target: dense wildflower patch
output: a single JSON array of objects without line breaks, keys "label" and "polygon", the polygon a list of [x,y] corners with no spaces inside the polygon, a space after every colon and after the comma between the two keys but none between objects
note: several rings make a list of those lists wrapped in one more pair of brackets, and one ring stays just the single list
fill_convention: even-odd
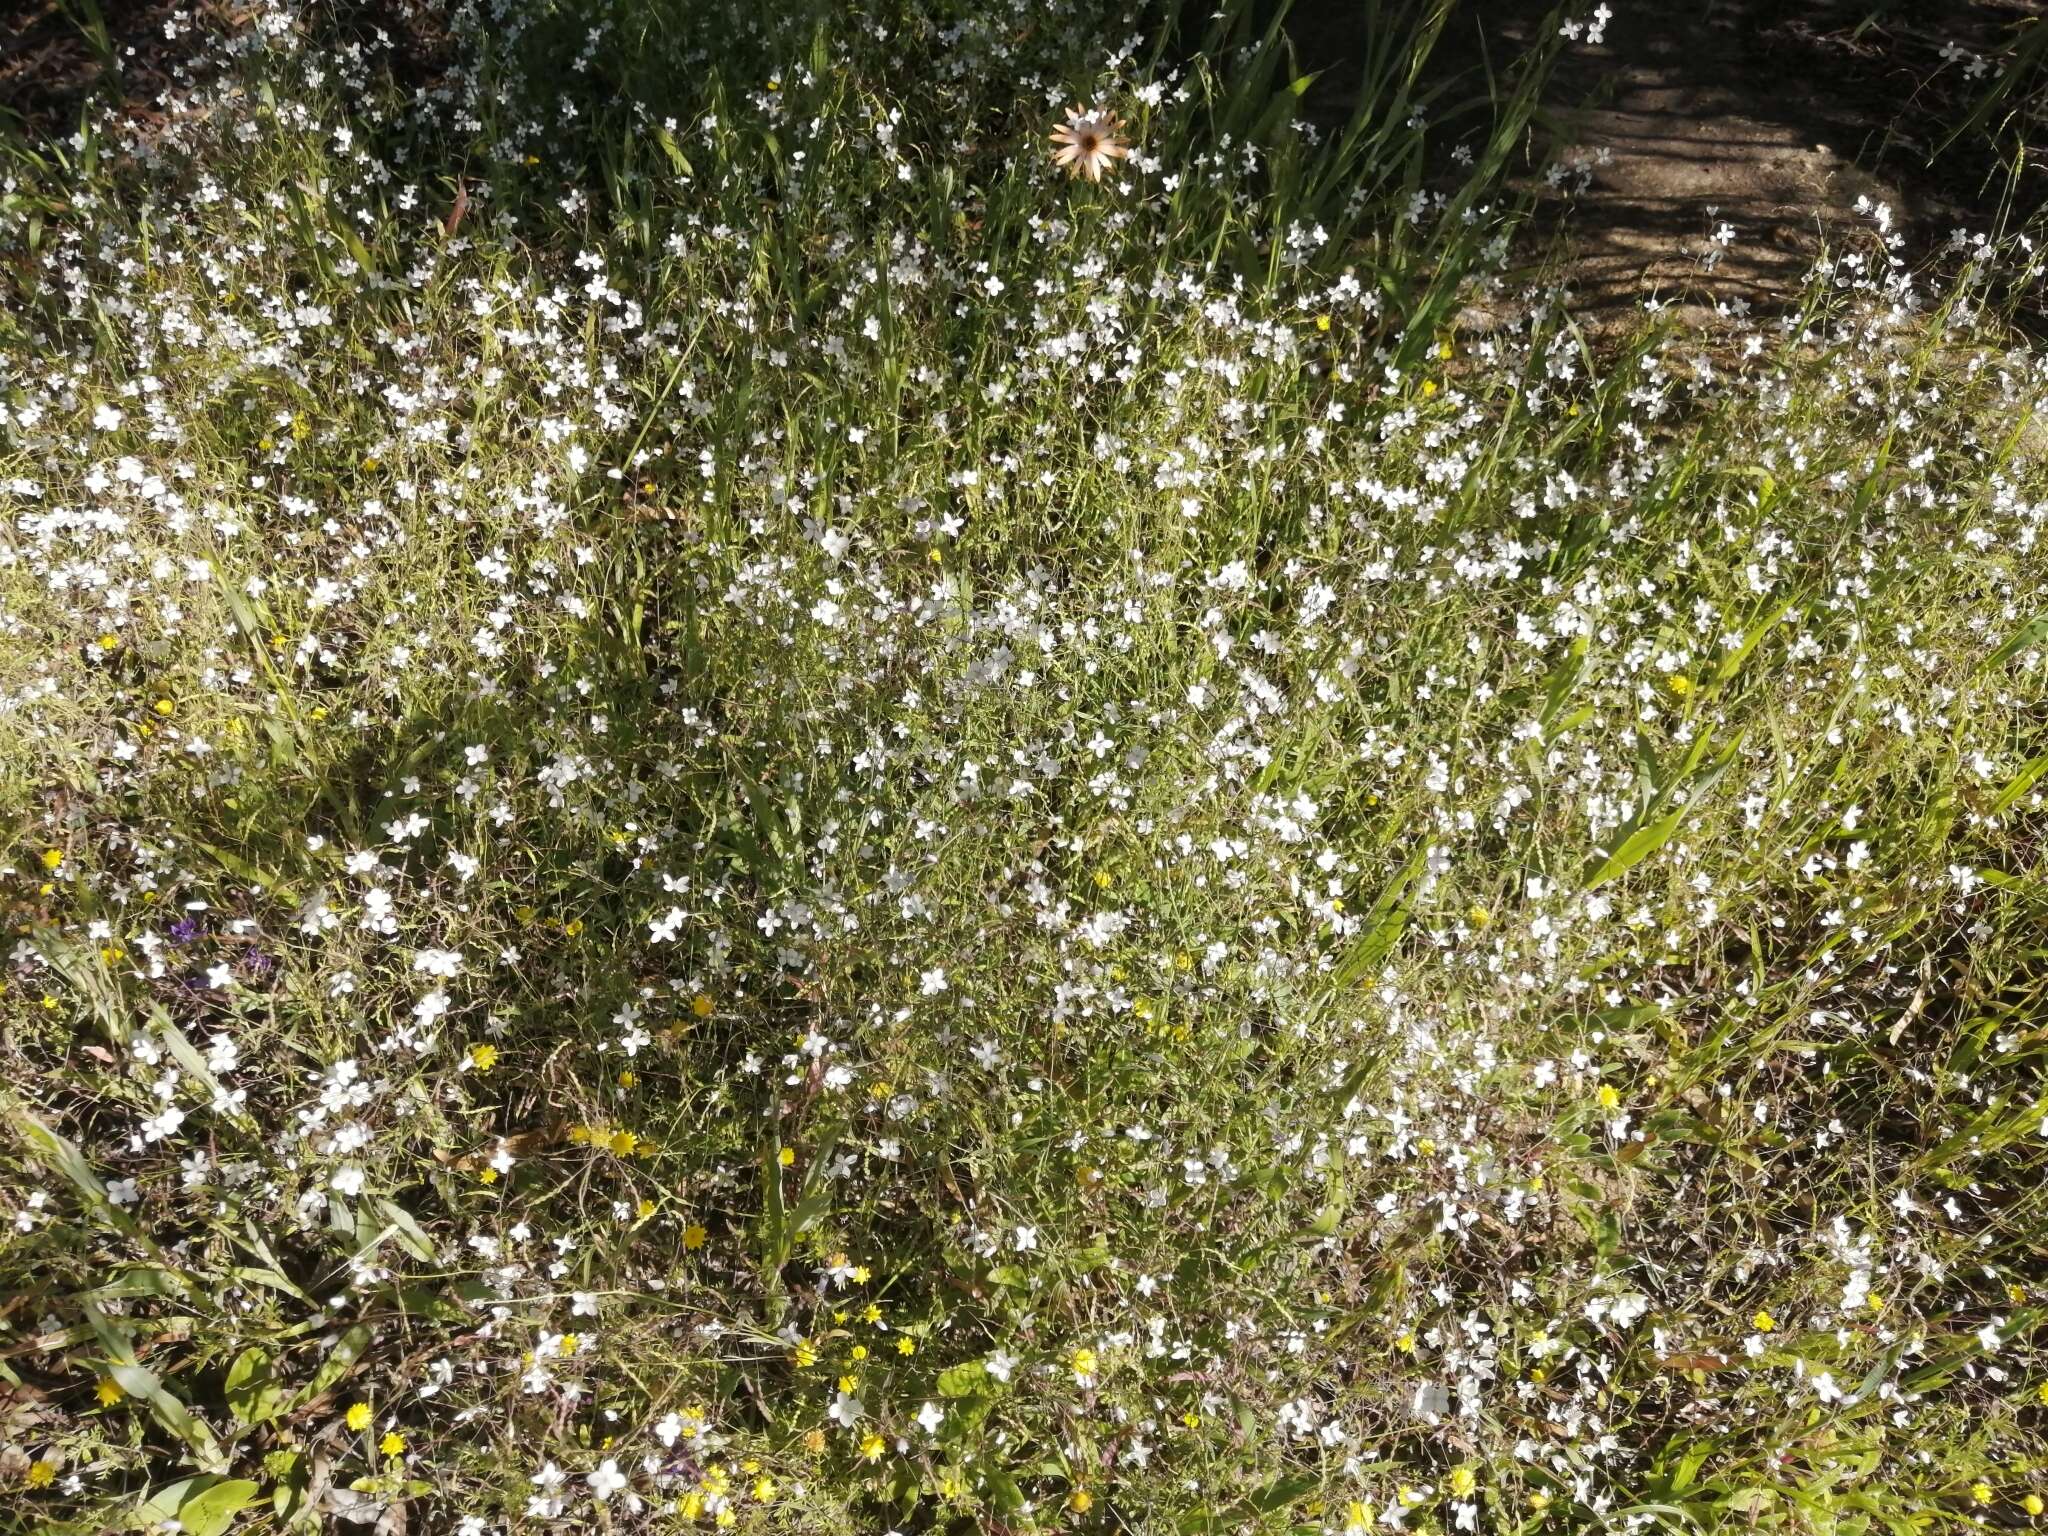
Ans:
[{"label": "dense wildflower patch", "polygon": [[[1590,350],[1563,295],[1511,285],[1492,182],[1522,119],[1431,120],[1410,61],[1390,53],[1347,136],[1299,127],[1281,46],[1232,12],[1204,42],[1098,7],[877,6],[822,19],[787,8],[456,6],[424,84],[390,42],[274,0],[210,34],[163,110],[14,150],[0,204],[9,286],[0,377],[0,807],[6,814],[0,1465],[10,1504],[54,1529],[807,1530],[1555,1530],[1658,1525],[1866,1531],[2026,1525],[2041,1514],[2044,1105],[2048,369],[1983,299],[2031,278],[2031,248],[1993,245],[1936,289],[1871,239],[1830,258],[1798,311]],[[1084,101],[1129,154],[1073,177],[1048,138]]]}]

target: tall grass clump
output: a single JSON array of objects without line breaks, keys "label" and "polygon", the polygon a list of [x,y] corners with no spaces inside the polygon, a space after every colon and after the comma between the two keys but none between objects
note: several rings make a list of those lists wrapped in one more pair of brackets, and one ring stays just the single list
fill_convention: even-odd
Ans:
[{"label": "tall grass clump", "polygon": [[[269,0],[206,33],[168,100],[14,132],[0,179],[0,796],[7,961],[0,1001],[0,1484],[31,1530],[1237,1531],[2020,1530],[2041,1516],[2048,1016],[2047,365],[2005,323],[2017,246],[1936,287],[1852,243],[1784,316],[1706,335],[1656,328],[1596,348],[1552,299],[1507,283],[1508,198],[1549,53],[1473,100],[1429,61],[1448,7],[1385,5],[1349,80],[1295,58],[1270,17],[1095,5],[526,3],[361,15]],[[1060,172],[1048,136],[1075,107],[1116,114],[1131,154],[1098,184]],[[1356,100],[1334,132],[1295,111],[1323,88]]]}]

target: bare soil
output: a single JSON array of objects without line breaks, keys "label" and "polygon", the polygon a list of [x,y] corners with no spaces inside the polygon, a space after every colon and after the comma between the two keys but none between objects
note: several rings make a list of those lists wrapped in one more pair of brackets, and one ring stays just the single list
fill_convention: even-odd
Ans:
[{"label": "bare soil", "polygon": [[[1877,222],[1857,201],[1886,207],[1899,254],[1916,261],[1940,249],[1954,229],[1989,232],[2000,220],[2008,185],[1990,143],[1974,137],[1943,146],[1986,82],[1971,76],[1971,56],[1992,57],[2020,22],[2048,14],[2042,0],[1609,0],[1614,12],[1600,44],[1569,47],[1548,94],[1538,154],[1564,173],[1560,182],[1533,161],[1516,183],[1536,204],[1529,255],[1558,258],[1576,310],[1592,319],[1627,323],[1650,302],[1700,316],[1789,305],[1823,245],[1876,234]],[[1536,0],[1471,0],[1453,17],[1436,62],[1445,70],[1502,69],[1535,45],[1551,7]],[[1298,0],[1287,22],[1302,56],[1318,63],[1322,109],[1343,113],[1343,60],[1359,47],[1357,0]],[[2048,203],[2048,173],[2033,165],[2023,175],[2007,219]]]}]

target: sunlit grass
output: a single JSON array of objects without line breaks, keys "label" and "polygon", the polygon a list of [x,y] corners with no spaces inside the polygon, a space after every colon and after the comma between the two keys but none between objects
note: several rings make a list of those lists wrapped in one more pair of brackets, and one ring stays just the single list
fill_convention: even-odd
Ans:
[{"label": "sunlit grass", "polygon": [[[1590,345],[1563,311],[1504,289],[1500,174],[1523,140],[1543,60],[1462,120],[1423,65],[1440,15],[1388,8],[1353,130],[1321,141],[1295,124],[1304,65],[1235,8],[1216,22],[889,6],[857,17],[569,6],[454,16],[453,74],[414,97],[319,20],[276,9],[245,22],[215,84],[160,123],[14,146],[0,225],[11,266],[0,441],[0,809],[7,823],[0,1480],[48,1528],[933,1530],[2020,1529],[2040,1515],[2044,988],[2044,367],[1986,302],[2023,250],[1936,289],[1861,249],[1838,255],[1786,321]],[[1119,113],[1133,153],[1098,185],[1062,172],[1049,135],[1076,103]],[[1461,333],[1454,317],[1482,289],[1510,324]]]}]

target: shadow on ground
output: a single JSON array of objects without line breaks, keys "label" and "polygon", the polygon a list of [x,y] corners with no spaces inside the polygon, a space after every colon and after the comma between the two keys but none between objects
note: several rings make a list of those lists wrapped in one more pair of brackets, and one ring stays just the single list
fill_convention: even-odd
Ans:
[{"label": "shadow on ground", "polygon": [[[1548,147],[1562,180],[1526,169],[1517,183],[1537,204],[1535,249],[1560,255],[1579,310],[1593,320],[1627,321],[1648,298],[1700,313],[1722,306],[1768,310],[1793,302],[1816,253],[1855,225],[1872,232],[1875,222],[1855,210],[1859,197],[1887,207],[1909,260],[1934,254],[1957,228],[1988,233],[2048,204],[2048,173],[2031,165],[2013,187],[1989,133],[1944,145],[1986,84],[1969,61],[1994,56],[2028,18],[2048,18],[2042,0],[1683,0],[1672,5],[1613,0],[1602,42],[1568,49],[1546,94]],[[1432,66],[1450,73],[1503,68],[1536,44],[1552,10],[1539,0],[1468,0],[1454,14]],[[1362,50],[1360,0],[1296,0],[1287,22],[1299,53],[1323,71],[1310,99],[1325,116],[1342,116],[1344,63]]]}]

